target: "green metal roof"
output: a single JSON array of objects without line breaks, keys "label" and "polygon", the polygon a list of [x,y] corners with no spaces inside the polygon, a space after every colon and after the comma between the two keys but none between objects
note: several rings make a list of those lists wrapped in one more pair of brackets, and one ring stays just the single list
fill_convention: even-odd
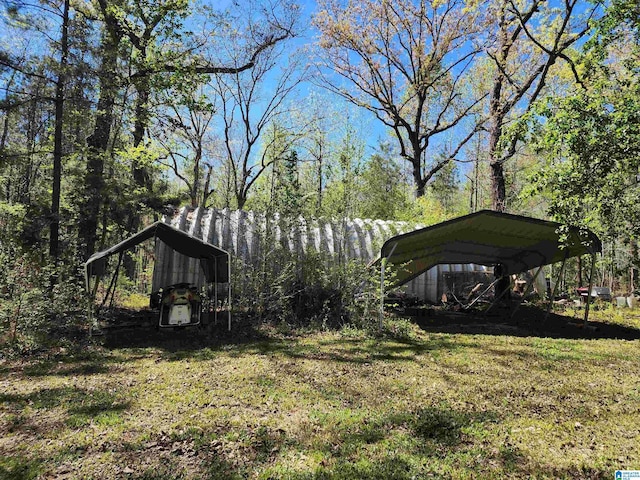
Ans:
[{"label": "green metal roof", "polygon": [[588,230],[571,227],[562,230],[566,237],[562,242],[560,235],[562,224],[523,216],[484,210],[394,237],[386,241],[381,250],[381,258],[387,258],[386,271],[395,274],[393,281],[394,286],[401,286],[437,264],[476,264],[490,266],[501,263],[508,274],[515,274],[572,257],[601,251],[601,243],[597,236]]}]

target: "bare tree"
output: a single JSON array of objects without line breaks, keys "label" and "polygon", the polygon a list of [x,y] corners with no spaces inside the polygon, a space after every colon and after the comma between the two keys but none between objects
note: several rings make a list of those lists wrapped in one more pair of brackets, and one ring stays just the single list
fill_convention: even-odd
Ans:
[{"label": "bare tree", "polygon": [[[131,81],[136,91],[132,131],[134,148],[141,144],[151,121],[149,108],[152,92],[152,77],[161,74],[236,74],[253,68],[260,57],[275,45],[292,36],[297,9],[288,5],[280,9],[279,4],[287,2],[267,2],[258,12],[260,23],[251,17],[251,34],[243,44],[242,52],[231,58],[225,58],[218,61],[206,55],[210,46],[212,32],[204,32],[200,35],[185,36],[182,31],[189,10],[188,3],[174,0],[164,0],[160,2],[148,2],[136,0],[126,8],[118,2],[106,0],[98,0],[100,10],[106,24],[122,33],[133,46]],[[148,174],[143,167],[136,167],[132,173],[140,186],[151,187]],[[217,27],[227,25],[224,18]],[[230,30],[235,31],[235,24]]]},{"label": "bare tree", "polygon": [[[250,70],[239,71],[234,74],[216,76],[213,87],[220,99],[223,141],[231,178],[231,187],[234,192],[237,208],[243,208],[253,185],[278,155],[274,155],[273,149],[275,145],[269,138],[265,139],[263,134],[269,125],[289,111],[286,102],[304,77],[305,72],[300,57],[285,49],[285,45],[281,43],[263,51]],[[225,54],[234,57],[242,55],[244,41],[240,40],[228,43]],[[253,27],[250,26],[238,36],[252,35]]]},{"label": "bare tree", "polygon": [[[202,87],[195,87],[195,91],[187,93],[181,88],[182,93],[173,90],[164,95],[165,102],[168,104],[163,113],[158,114],[156,126],[151,129],[151,135],[162,147],[166,154],[167,159],[159,162],[170,168],[174,175],[184,183],[187,188],[191,206],[196,207],[200,205],[206,206],[208,199],[214,191],[210,188],[213,165],[212,159],[207,159],[206,145],[211,138],[210,126],[216,112],[214,103],[217,98],[213,95],[207,95]],[[169,97],[175,97],[174,101]]]},{"label": "bare tree", "polygon": [[334,0],[322,0],[314,22],[321,32],[320,45],[321,49],[320,84],[358,106],[368,110],[393,131],[399,143],[401,157],[410,162],[417,196],[424,195],[426,185],[435,174],[456,157],[465,143],[471,139],[476,130],[476,125],[466,126],[466,133],[447,147],[440,145],[445,151],[432,156],[433,162],[424,158],[438,136],[462,126],[468,116],[486,96],[469,97],[465,85],[465,76],[480,50],[470,41],[478,28],[476,21],[477,12],[467,8],[463,0],[447,0],[436,2],[421,0],[349,0],[345,2]]},{"label": "bare tree", "polygon": [[503,165],[515,155],[518,142],[521,138],[517,131],[506,133],[509,126],[531,107],[545,87],[553,66],[559,60],[567,61],[574,73],[576,80],[580,81],[567,51],[589,31],[589,21],[593,19],[601,7],[599,2],[589,2],[585,0],[567,0],[551,3],[544,0],[532,0],[517,3],[512,0],[498,0],[486,8],[487,30],[492,34],[487,52],[495,65],[490,93],[488,127],[489,141],[489,154],[493,210],[501,211],[506,209],[507,192]]}]

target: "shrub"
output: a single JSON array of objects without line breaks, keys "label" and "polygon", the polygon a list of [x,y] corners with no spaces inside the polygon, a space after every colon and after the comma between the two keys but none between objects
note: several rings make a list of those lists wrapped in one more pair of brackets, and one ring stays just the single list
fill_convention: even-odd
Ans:
[{"label": "shrub", "polygon": [[83,330],[86,323],[85,309],[85,300],[81,283],[75,272],[57,275],[57,282],[54,282],[53,269],[43,265],[39,258],[31,252],[21,252],[17,249],[3,248],[0,252],[0,346],[7,351],[26,353],[48,346],[69,333],[76,335],[79,330]]}]

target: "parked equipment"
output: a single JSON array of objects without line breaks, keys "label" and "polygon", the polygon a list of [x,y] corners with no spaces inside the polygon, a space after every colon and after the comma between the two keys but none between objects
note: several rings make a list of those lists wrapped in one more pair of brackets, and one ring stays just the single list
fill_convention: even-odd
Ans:
[{"label": "parked equipment", "polygon": [[180,283],[166,287],[160,292],[161,298],[160,304],[159,327],[173,327],[196,326],[201,323],[202,303],[201,297],[196,286],[186,283]]}]

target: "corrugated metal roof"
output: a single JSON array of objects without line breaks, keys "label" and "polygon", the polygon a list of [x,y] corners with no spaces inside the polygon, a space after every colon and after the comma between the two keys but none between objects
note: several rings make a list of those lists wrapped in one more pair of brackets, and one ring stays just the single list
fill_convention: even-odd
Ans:
[{"label": "corrugated metal roof", "polygon": [[[186,258],[192,259],[193,264],[198,265],[198,269],[208,282],[229,282],[228,269],[229,255],[226,251],[162,222],[157,222],[117,244],[105,250],[96,253],[89,258],[85,264],[85,269],[87,278],[92,275],[99,275],[104,271],[106,259],[110,256],[128,250],[143,242],[152,238],[156,238],[164,247]],[[165,256],[158,260],[161,264],[165,261],[170,261],[171,258]]]},{"label": "corrugated metal roof", "polygon": [[602,251],[600,240],[592,232],[572,227],[566,227],[566,238],[561,242],[560,230],[563,224],[522,216],[485,210],[394,237],[386,241],[381,250],[381,258],[387,258],[387,269],[395,275],[394,286],[402,285],[438,264],[462,264],[471,263],[488,266],[502,264],[510,275],[575,256]]}]

